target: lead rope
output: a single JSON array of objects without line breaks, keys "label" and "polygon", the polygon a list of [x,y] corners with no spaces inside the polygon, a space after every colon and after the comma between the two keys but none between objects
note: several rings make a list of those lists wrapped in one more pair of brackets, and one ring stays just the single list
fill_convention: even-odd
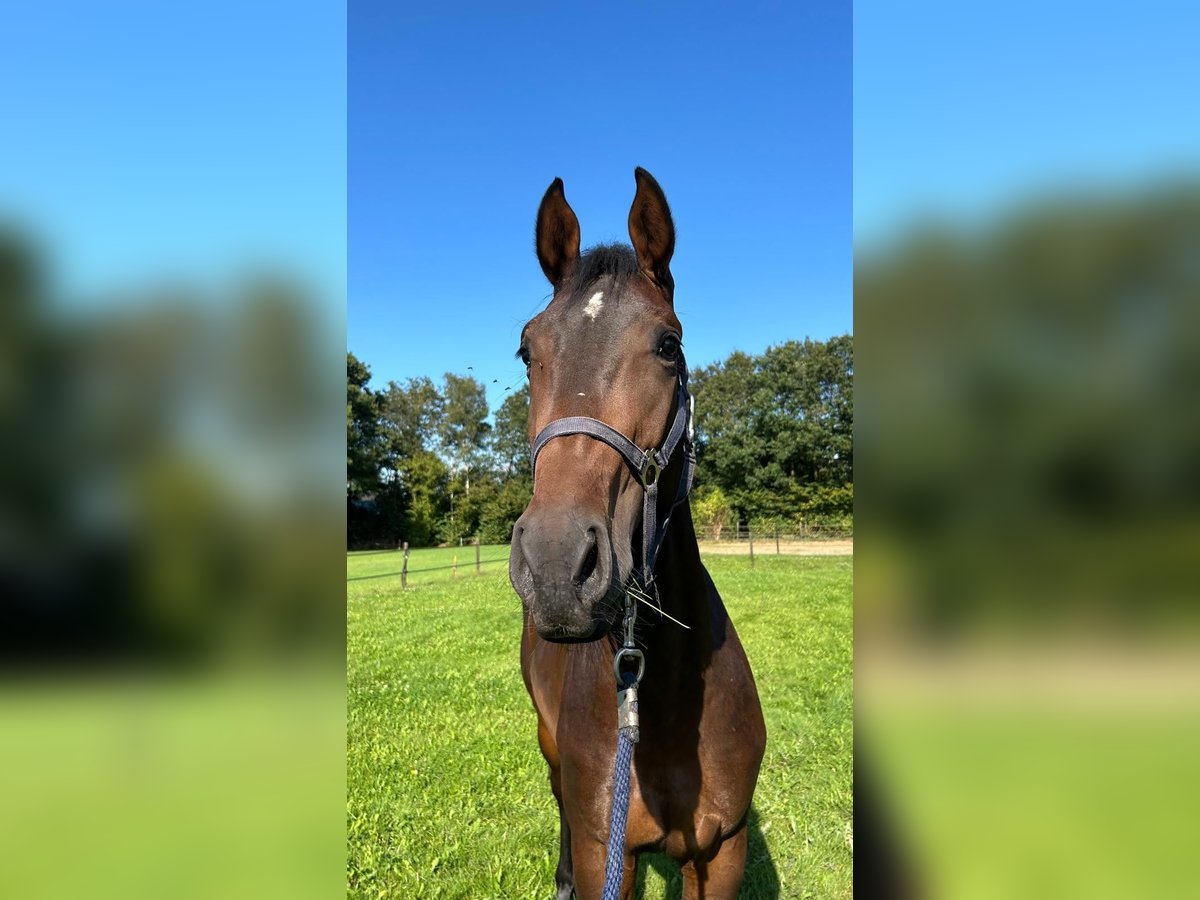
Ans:
[{"label": "lead rope", "polygon": [[[624,846],[631,787],[631,770],[634,745],[639,741],[638,686],[644,672],[644,656],[634,645],[634,628],[636,621],[636,602],[627,592],[623,624],[624,638],[622,646],[614,656],[613,669],[618,691],[618,746],[613,775],[613,794],[610,817],[610,829],[606,853],[605,878],[601,900],[618,900],[621,892],[624,870]],[[636,662],[636,673],[621,670],[624,661]]]}]

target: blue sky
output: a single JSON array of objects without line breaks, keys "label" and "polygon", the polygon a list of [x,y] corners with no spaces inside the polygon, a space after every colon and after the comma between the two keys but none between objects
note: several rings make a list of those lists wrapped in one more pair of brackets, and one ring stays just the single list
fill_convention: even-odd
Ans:
[{"label": "blue sky", "polygon": [[1200,158],[1200,116],[1196,113],[1200,60],[1196,47],[1200,20],[1195,3],[1171,2],[1124,5],[1085,2],[966,4],[944,0],[903,3],[868,0],[854,4],[854,224],[856,240],[885,240],[919,217],[936,216],[962,222],[989,218],[1046,193],[1136,189],[1164,178],[1196,175]]},{"label": "blue sky", "polygon": [[1069,186],[1119,188],[1199,169],[1200,127],[1193,94],[1200,79],[1196,11],[1178,1],[1103,13],[1081,2],[970,7],[943,2],[855,4],[852,74],[850,5],[812,3],[730,12],[715,5],[660,4],[651,12],[590,13],[568,7],[526,5],[521,12],[395,3],[208,2],[200,6],[125,0],[106,5],[52,2],[14,6],[5,17],[6,49],[0,56],[0,111],[9,125],[0,154],[0,216],[42,236],[64,289],[78,301],[164,276],[202,284],[254,263],[278,266],[311,281],[340,321],[346,303],[349,347],[374,368],[376,382],[472,369],[485,382],[520,383],[513,355],[519,326],[543,304],[548,291],[531,249],[536,202],[553,176],[562,176],[587,242],[624,238],[635,164],[648,167],[664,185],[679,227],[675,274],[689,360],[701,364],[798,336],[827,337],[851,329],[851,206],[856,235],[887,235],[923,209],[979,217],[1018,203],[1029,194]]},{"label": "blue sky", "polygon": [[109,3],[49,2],[16,4],[4,12],[4,49],[0,56],[0,108],[6,131],[0,154],[0,216],[37,236],[51,254],[57,283],[73,306],[94,305],[102,298],[167,279],[203,290],[223,285],[249,267],[285,269],[309,287],[340,324],[345,301],[346,23],[343,4],[212,0],[199,4],[119,0]]},{"label": "blue sky", "polygon": [[349,349],[372,368],[374,385],[420,375],[472,372],[487,385],[493,409],[524,376],[514,357],[521,325],[547,301],[549,290],[533,253],[533,224],[538,202],[553,177],[561,177],[581,224],[583,245],[624,239],[637,164],[654,173],[670,201],[678,229],[673,271],[687,357],[693,366],[722,359],[735,349],[758,353],[771,344],[807,336],[822,339],[851,330],[851,23],[849,3],[810,3],[756,10],[744,5],[655,4],[653,10],[606,12],[559,4],[500,10],[496,5],[421,8],[375,0],[355,0],[349,8]]}]

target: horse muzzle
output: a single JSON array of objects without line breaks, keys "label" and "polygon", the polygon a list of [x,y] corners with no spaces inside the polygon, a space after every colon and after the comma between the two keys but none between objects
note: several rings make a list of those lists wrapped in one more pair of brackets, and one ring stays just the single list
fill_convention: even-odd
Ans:
[{"label": "horse muzzle", "polygon": [[559,642],[592,641],[609,633],[620,614],[619,592],[614,589],[613,574],[616,568],[607,523],[600,517],[573,511],[527,510],[514,526],[510,564],[510,579],[530,616],[537,632],[543,639]]}]

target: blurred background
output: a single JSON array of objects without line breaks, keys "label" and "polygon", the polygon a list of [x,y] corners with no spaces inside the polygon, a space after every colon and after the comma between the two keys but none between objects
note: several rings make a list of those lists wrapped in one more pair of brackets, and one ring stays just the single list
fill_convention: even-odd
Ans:
[{"label": "blurred background", "polygon": [[[0,833],[5,849],[0,895],[24,897],[307,897],[344,891],[344,575],[345,7],[269,4],[181,7],[128,2],[103,7],[49,3],[9,10],[0,82],[7,129],[0,175],[0,534]],[[859,778],[858,816],[872,810],[911,894],[938,897],[1178,896],[1192,892],[1200,741],[1200,486],[1197,382],[1200,378],[1200,125],[1194,107],[1196,13],[1180,2],[1107,13],[1079,3],[983,8],[855,3],[856,646]]]},{"label": "blurred background", "polygon": [[[857,524],[856,574],[856,821],[870,815],[882,829],[873,842],[892,862],[882,895],[945,897],[1181,896],[1195,891],[1196,768],[1200,744],[1200,302],[1200,120],[1182,113],[1200,70],[1189,41],[1198,17],[1182,3],[1106,12],[1084,4],[1016,5],[968,11],[938,3],[904,6],[855,4],[855,272]],[[863,866],[859,878],[864,894],[876,875]]]},{"label": "blurred background", "polygon": [[335,895],[344,886],[344,521],[345,48],[344,7],[214,3],[180,8],[133,2],[98,7],[53,3],[8,11],[0,97],[9,124],[0,176],[0,722],[0,839],[5,847],[0,895],[15,897],[295,897]]}]

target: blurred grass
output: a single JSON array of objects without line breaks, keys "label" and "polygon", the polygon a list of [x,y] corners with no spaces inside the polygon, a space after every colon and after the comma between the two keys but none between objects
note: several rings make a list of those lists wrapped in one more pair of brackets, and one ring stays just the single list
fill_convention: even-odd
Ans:
[{"label": "blurred grass", "polygon": [[[337,11],[258,18],[210,4],[185,12],[186,28],[168,8],[24,9],[10,43],[30,24],[54,45],[22,45],[24,54],[70,88],[66,106],[39,99],[47,80],[27,72],[22,97],[43,111],[23,139],[56,122],[88,140],[55,143],[76,162],[35,173],[6,169],[20,196],[0,200],[0,618],[0,896],[27,898],[325,898],[343,889],[344,853],[344,409],[344,218],[335,214],[345,185],[343,152],[321,171],[319,145],[336,154],[344,122],[344,92],[303,93],[304,114],[291,125],[269,112],[289,103],[306,65],[322,66],[313,83],[337,85],[345,64]],[[239,80],[239,101],[255,112],[231,131],[220,122],[231,100],[187,55],[262,71],[264,50],[295,78]],[[287,210],[263,199],[279,184],[278,153],[269,153],[274,178],[241,151],[272,146],[288,151]],[[143,72],[186,79],[185,90],[147,105]],[[211,148],[236,133],[238,166]],[[295,44],[296,26],[320,29],[327,41]],[[114,64],[132,79],[126,96],[114,88]],[[330,253],[288,253],[327,242]],[[80,192],[62,186],[85,171]]]},{"label": "blurred grass", "polygon": [[1195,660],[1200,639],[1200,422],[1194,407],[1200,384],[1200,180],[1191,176],[1151,179],[1142,187],[1101,185],[1028,196],[1002,214],[976,220],[931,222],[892,235],[890,243],[856,251],[856,747],[879,773],[882,813],[922,895],[947,898],[1181,896],[1195,895],[1195,868],[1187,837],[1197,832],[1196,777],[1188,768],[1200,749],[1200,669],[1193,663],[1159,672],[1163,659]]},{"label": "blurred grass", "polygon": [[344,886],[344,408],[346,52],[344,9],[326,3],[272,11],[216,2],[194,7],[74,4],[16,9],[6,19],[5,98],[11,119],[24,121],[0,177],[0,639],[0,896],[27,898],[302,898],[335,896]]},{"label": "blurred grass", "polygon": [[[388,568],[392,553],[348,556],[348,890],[351,897],[530,897],[550,894],[558,848],[558,817],[536,740],[536,720],[519,671],[520,604],[501,567],[459,579],[419,583],[402,594],[397,578],[352,580]],[[768,559],[714,558],[706,561],[743,639],[755,673],[768,727],[768,745],[752,814],[750,863],[743,897],[849,897],[851,889],[852,798],[851,562],[850,558]],[[662,858],[643,862],[639,895],[646,900],[668,896],[679,885]],[[441,560],[447,550],[411,552],[410,568]]]},{"label": "blurred grass", "polygon": [[341,822],[333,815],[343,798],[342,720],[325,712],[336,707],[341,688],[323,667],[254,678],[195,679],[131,678],[59,679],[38,684],[6,685],[0,694],[0,796],[4,797],[0,825],[5,863],[0,868],[0,897],[51,897],[297,898],[336,896],[343,850]]},{"label": "blurred grass", "polygon": [[997,707],[991,703],[949,704],[891,695],[871,713],[871,745],[887,749],[878,756],[891,803],[904,811],[904,842],[920,872],[926,896],[978,900],[1080,896],[1094,898],[1194,896],[1196,814],[1193,799],[1200,795],[1200,715],[1195,711],[1129,709],[1115,717],[1111,709]]}]

